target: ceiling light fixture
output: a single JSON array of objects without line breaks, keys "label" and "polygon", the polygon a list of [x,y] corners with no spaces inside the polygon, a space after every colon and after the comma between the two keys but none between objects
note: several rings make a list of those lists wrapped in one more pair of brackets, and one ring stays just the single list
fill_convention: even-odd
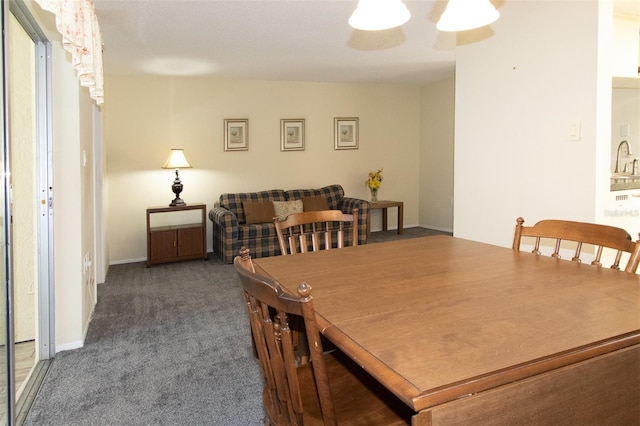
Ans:
[{"label": "ceiling light fixture", "polygon": [[448,32],[464,31],[485,26],[494,22],[499,18],[499,13],[489,0],[449,0],[445,10],[436,26],[438,30]]},{"label": "ceiling light fixture", "polygon": [[356,9],[348,20],[349,25],[356,29],[370,31],[384,30],[400,26],[407,22],[411,15],[405,4],[400,0],[359,0],[358,5]]}]

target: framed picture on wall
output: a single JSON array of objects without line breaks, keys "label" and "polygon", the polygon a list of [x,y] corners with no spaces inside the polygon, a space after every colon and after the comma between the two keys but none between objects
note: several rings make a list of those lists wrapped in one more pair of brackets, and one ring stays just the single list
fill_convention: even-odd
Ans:
[{"label": "framed picture on wall", "polygon": [[356,117],[336,117],[334,120],[334,150],[358,149],[358,132],[359,134],[358,123],[359,119]]},{"label": "framed picture on wall", "polygon": [[248,119],[224,119],[224,151],[241,151],[248,150]]},{"label": "framed picture on wall", "polygon": [[304,126],[305,122],[304,119],[281,119],[281,151],[297,151],[304,150],[304,143],[305,131]]}]

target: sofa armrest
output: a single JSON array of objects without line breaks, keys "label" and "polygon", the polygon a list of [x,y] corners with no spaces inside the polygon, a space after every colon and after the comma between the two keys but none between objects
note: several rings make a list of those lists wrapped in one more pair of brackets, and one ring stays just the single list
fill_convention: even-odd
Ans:
[{"label": "sofa armrest", "polygon": [[209,215],[210,220],[215,224],[224,228],[232,227],[237,233],[238,221],[236,214],[229,210],[223,207],[215,206],[210,210]]},{"label": "sofa armrest", "polygon": [[234,244],[238,239],[238,220],[236,214],[225,208],[217,206],[211,209],[209,213],[209,219],[213,222],[212,237],[212,244],[214,253],[226,263],[232,263],[234,256],[238,253],[234,253]]},{"label": "sofa armrest", "polygon": [[352,214],[354,208],[358,208],[358,245],[366,244],[367,238],[367,223],[370,205],[368,201],[361,199],[348,197],[344,197],[338,201],[338,207],[344,214]]}]

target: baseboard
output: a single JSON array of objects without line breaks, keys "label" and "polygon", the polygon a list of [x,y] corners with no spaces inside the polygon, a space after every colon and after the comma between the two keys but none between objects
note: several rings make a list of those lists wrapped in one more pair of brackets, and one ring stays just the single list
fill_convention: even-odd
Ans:
[{"label": "baseboard", "polygon": [[83,347],[84,345],[83,341],[73,341],[75,342],[71,342],[64,344],[60,345],[56,345],[56,353],[62,352],[62,351],[78,349]]},{"label": "baseboard", "polygon": [[451,228],[446,228],[428,225],[416,225],[422,228],[429,229],[437,231],[449,233],[453,234],[453,229]]},{"label": "baseboard", "polygon": [[83,330],[82,339],[83,337],[83,342],[86,341],[86,337],[89,329],[90,324],[93,318],[94,313],[96,304],[92,304],[91,308],[91,312],[90,312],[86,323]]},{"label": "baseboard", "polygon": [[142,262],[146,262],[147,258],[145,257],[141,258],[135,259],[126,259],[122,260],[112,261],[108,264],[111,266],[112,265],[124,264]]},{"label": "baseboard", "polygon": [[[439,227],[435,226],[427,225],[411,224],[403,225],[403,229],[405,229],[417,227],[442,232],[453,234],[453,229]],[[387,229],[388,231],[397,230],[397,225],[393,226],[390,224]],[[371,229],[371,232],[377,232],[382,231],[382,227],[376,227]]]},{"label": "baseboard", "polygon": [[[142,262],[146,262],[147,258],[143,256],[143,258],[132,259],[128,259],[112,261],[109,263],[110,267],[112,265],[125,264]],[[208,250],[207,255],[213,254],[213,251],[209,251]]]},{"label": "baseboard", "polygon": [[[394,220],[394,223],[389,223],[387,229],[387,231],[394,231],[398,229],[397,225]],[[403,229],[406,229],[414,227],[423,227],[423,226],[415,224],[403,224]],[[382,226],[378,226],[380,227],[374,227],[369,230],[372,232],[379,232],[383,231]]]}]

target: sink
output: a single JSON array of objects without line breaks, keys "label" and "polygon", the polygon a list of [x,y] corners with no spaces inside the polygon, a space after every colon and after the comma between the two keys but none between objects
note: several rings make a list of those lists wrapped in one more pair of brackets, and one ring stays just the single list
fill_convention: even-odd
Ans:
[{"label": "sink", "polygon": [[640,175],[633,175],[629,173],[612,173],[611,175],[611,179],[622,179],[620,180],[629,179],[640,179]]},{"label": "sink", "polygon": [[635,189],[640,189],[640,175],[633,175],[629,173],[612,173],[610,178],[612,191],[620,190]]}]

